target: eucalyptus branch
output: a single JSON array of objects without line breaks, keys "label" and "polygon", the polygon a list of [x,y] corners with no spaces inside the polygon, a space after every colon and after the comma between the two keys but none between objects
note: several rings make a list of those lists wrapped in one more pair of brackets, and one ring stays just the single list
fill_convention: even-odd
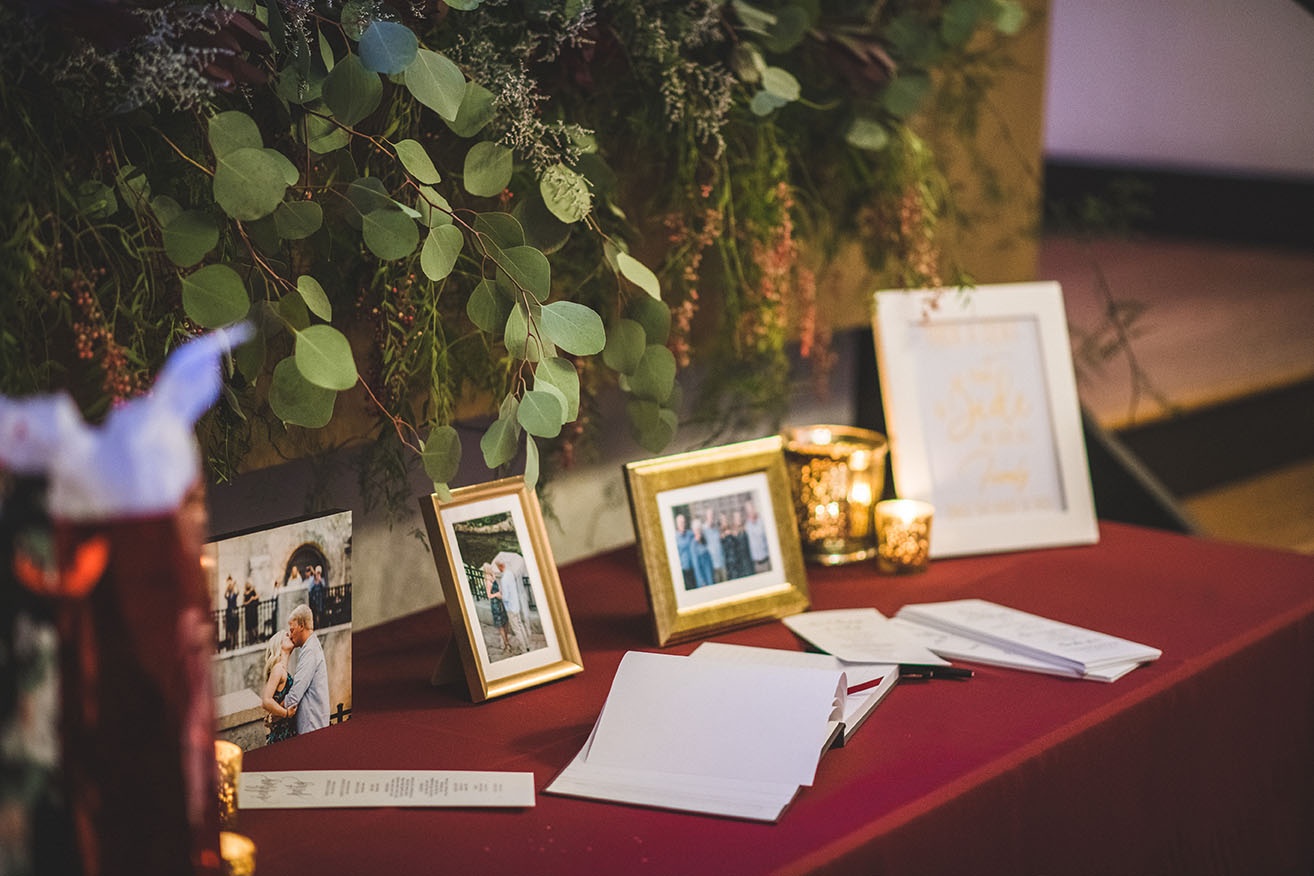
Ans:
[{"label": "eucalyptus branch", "polygon": [[179,147],[162,131],[156,127],[150,129],[163,139],[167,145],[173,149],[179,156],[189,163],[209,176],[214,177],[214,172],[196,161],[189,156]]}]

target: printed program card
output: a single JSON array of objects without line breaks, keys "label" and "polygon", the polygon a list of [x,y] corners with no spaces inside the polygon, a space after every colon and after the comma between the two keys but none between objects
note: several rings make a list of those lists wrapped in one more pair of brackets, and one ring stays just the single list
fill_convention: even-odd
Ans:
[{"label": "printed program card", "polygon": [[239,805],[241,809],[305,808],[412,807],[531,807],[535,805],[534,776],[528,772],[348,770],[313,770],[305,771],[244,772],[239,779]]}]

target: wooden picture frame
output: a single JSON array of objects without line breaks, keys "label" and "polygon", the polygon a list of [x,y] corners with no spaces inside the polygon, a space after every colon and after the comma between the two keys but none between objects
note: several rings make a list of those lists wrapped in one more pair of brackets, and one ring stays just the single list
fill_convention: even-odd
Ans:
[{"label": "wooden picture frame", "polygon": [[[473,701],[479,702],[578,673],[583,668],[539,503],[519,476],[453,490],[448,502],[433,494],[419,499],[452,625],[452,637],[434,678],[436,684],[457,679],[463,674]],[[497,595],[505,588],[506,598]]]},{"label": "wooden picture frame", "polygon": [[[776,436],[632,463],[625,466],[626,483],[647,586],[655,640],[661,646],[807,610],[809,598],[781,437]],[[717,570],[711,536],[713,530],[720,541],[721,570]],[[703,526],[711,512],[711,525]]]},{"label": "wooden picture frame", "polygon": [[1057,282],[982,285],[972,289],[885,290],[875,293],[874,334],[895,488],[900,496],[928,501],[935,507],[929,552],[933,558],[1095,542],[1098,534],[1062,293]]}]

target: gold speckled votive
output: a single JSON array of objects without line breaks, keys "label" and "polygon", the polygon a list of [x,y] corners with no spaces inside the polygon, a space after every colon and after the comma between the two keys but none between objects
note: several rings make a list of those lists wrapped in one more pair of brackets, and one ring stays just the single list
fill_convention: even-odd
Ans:
[{"label": "gold speckled votive", "polygon": [[908,499],[897,499],[879,502],[876,506],[877,558],[879,570],[886,573],[908,573],[925,571],[929,564],[929,548],[933,506],[927,502]]}]

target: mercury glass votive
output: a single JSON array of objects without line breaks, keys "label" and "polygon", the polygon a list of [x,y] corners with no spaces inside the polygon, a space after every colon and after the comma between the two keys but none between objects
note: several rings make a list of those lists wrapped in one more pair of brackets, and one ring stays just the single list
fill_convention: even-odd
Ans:
[{"label": "mercury glass votive", "polygon": [[879,570],[886,573],[908,573],[925,571],[929,564],[929,548],[933,506],[927,502],[908,499],[896,499],[879,502],[876,506],[877,560]]},{"label": "mercury glass votive", "polygon": [[785,455],[791,478],[791,487],[804,557],[809,561],[833,565],[868,559],[875,554],[876,547],[871,506],[884,490],[885,462],[888,446],[885,436],[871,430],[835,425],[817,425],[791,429],[785,432]]},{"label": "mercury glass votive", "polygon": [[224,876],[254,876],[256,847],[251,839],[243,835],[228,831],[220,831],[219,844]]},{"label": "mercury glass votive", "polygon": [[234,826],[236,822],[238,801],[237,788],[242,766],[242,749],[234,743],[224,740],[215,740],[215,754],[218,771],[218,807],[220,826],[226,828]]}]

